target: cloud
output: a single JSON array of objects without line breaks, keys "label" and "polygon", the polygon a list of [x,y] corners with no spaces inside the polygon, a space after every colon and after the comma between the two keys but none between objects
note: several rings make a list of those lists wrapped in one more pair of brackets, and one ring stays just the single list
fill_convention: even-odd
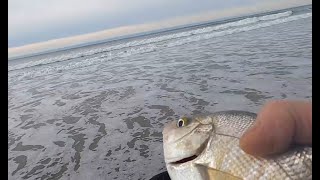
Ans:
[{"label": "cloud", "polygon": [[128,1],[122,0],[93,0],[89,1],[85,0],[31,0],[27,1],[17,0],[9,0],[8,9],[9,9],[8,18],[9,31],[21,31],[20,27],[25,27],[30,28],[45,25],[53,25],[66,24],[66,22],[71,22],[75,21],[80,22],[84,20],[100,16],[110,17],[117,18],[117,15],[127,12],[138,10],[143,8],[143,6],[147,7],[152,5],[156,6],[162,1],[157,1],[150,3],[152,1],[143,0],[139,0],[131,1],[132,3],[128,3]]},{"label": "cloud", "polygon": [[157,20],[157,17],[147,16],[154,11],[158,11],[162,9],[168,4],[174,5],[176,3],[169,3],[169,0],[158,1],[138,0],[127,1],[123,0],[93,0],[89,1],[85,0],[70,0],[66,1],[62,0],[51,1],[47,0],[31,0],[27,1],[17,0],[10,0],[8,8],[8,31],[9,47],[19,46],[27,44],[65,37],[93,32],[101,30],[134,24],[141,23],[148,20],[150,21]]},{"label": "cloud", "polygon": [[102,31],[81,35],[65,38],[51,40],[44,42],[36,43],[19,47],[9,48],[8,50],[9,58],[29,54],[36,53],[59,48],[82,44],[83,43],[88,43],[110,38],[126,35],[154,30],[164,28],[168,28],[180,25],[184,25],[186,24],[212,20],[227,17],[235,16],[239,16],[252,13],[257,13],[262,11],[266,11],[291,7],[307,4],[312,4],[311,0],[305,1],[297,0],[288,2],[283,0],[279,2],[274,2],[262,3],[249,6],[242,6],[220,10],[211,11],[193,15],[187,16],[183,16],[177,17],[155,22],[147,23],[143,23],[134,25],[130,25],[114,28],[109,29]]},{"label": "cloud", "polygon": [[[217,0],[213,1],[209,0],[202,0],[195,2],[191,0],[138,0],[60,0],[9,0],[8,9],[8,15],[9,47],[18,46],[35,42],[81,34],[112,28],[136,24],[153,22],[173,17],[198,13],[218,9],[240,5],[237,0]],[[249,0],[243,0],[241,4],[249,3],[253,3]]]},{"label": "cloud", "polygon": [[[200,0],[198,1],[188,0],[121,0],[33,0],[23,1],[25,0],[9,0],[8,9],[8,42],[9,47],[15,47],[38,42],[84,34],[93,32],[125,26],[149,23],[160,21],[181,16],[187,16],[207,12],[226,10],[238,7],[247,6],[255,6],[267,2],[262,0],[242,0],[241,2],[237,0]],[[269,0],[268,3],[281,3],[304,2],[308,2],[311,0]]]}]

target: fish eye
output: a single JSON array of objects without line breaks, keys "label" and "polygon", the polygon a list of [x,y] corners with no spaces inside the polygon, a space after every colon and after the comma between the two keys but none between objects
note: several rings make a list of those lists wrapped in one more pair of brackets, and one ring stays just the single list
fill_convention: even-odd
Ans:
[{"label": "fish eye", "polygon": [[179,119],[177,123],[177,127],[182,127],[187,125],[188,119],[186,117],[182,117],[184,118]]}]

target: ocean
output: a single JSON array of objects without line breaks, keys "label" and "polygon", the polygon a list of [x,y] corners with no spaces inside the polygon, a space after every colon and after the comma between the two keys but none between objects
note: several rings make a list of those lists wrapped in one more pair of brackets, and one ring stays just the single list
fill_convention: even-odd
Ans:
[{"label": "ocean", "polygon": [[182,116],[188,116],[225,110],[240,110],[257,112],[266,101],[273,99],[293,99],[312,100],[312,5],[272,13],[255,15],[221,23],[209,23],[166,32],[92,45],[8,61],[8,179],[97,179],[149,179],[153,176],[166,170],[163,157],[162,142],[162,129],[165,123],[175,120]]}]

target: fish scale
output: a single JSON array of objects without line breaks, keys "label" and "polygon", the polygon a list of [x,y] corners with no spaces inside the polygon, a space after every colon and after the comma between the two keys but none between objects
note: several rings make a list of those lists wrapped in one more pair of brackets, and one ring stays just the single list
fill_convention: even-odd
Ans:
[{"label": "fish scale", "polygon": [[[239,147],[239,140],[245,131],[252,126],[256,118],[256,114],[248,112],[238,111],[225,111],[215,113],[209,116],[196,117],[192,118],[186,127],[177,127],[172,124],[165,127],[164,136],[164,153],[167,169],[172,180],[187,179],[244,179],[253,180],[257,179],[262,180],[281,179],[286,179],[290,180],[294,179],[312,179],[312,147],[302,146],[297,146],[293,147],[286,152],[281,154],[266,158],[257,158],[246,153]],[[185,149],[177,149],[167,148],[176,143],[184,143],[188,144],[188,153],[194,149],[194,154],[199,154],[195,159],[179,164],[172,163],[167,160],[169,153],[171,160],[174,155],[174,151],[180,152],[180,156]],[[201,136],[205,138],[209,137],[208,141],[203,141],[205,143],[205,148],[201,149],[197,146],[190,146],[191,142],[198,141]],[[175,159],[183,159],[187,157],[179,156],[177,152]],[[185,134],[183,139],[176,139],[175,136],[181,137],[181,134]],[[196,131],[200,127],[202,131]],[[192,138],[196,134],[198,138]],[[170,142],[166,141],[170,136]]]}]

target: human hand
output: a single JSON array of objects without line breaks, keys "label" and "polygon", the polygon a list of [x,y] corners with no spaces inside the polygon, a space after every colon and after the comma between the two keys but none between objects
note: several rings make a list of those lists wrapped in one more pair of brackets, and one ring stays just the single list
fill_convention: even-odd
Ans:
[{"label": "human hand", "polygon": [[312,103],[307,101],[274,100],[267,103],[263,107],[258,114],[257,119],[253,127],[248,130],[240,139],[240,147],[247,153],[256,156],[265,156],[278,153],[285,152],[292,144],[305,145],[312,146]]}]

